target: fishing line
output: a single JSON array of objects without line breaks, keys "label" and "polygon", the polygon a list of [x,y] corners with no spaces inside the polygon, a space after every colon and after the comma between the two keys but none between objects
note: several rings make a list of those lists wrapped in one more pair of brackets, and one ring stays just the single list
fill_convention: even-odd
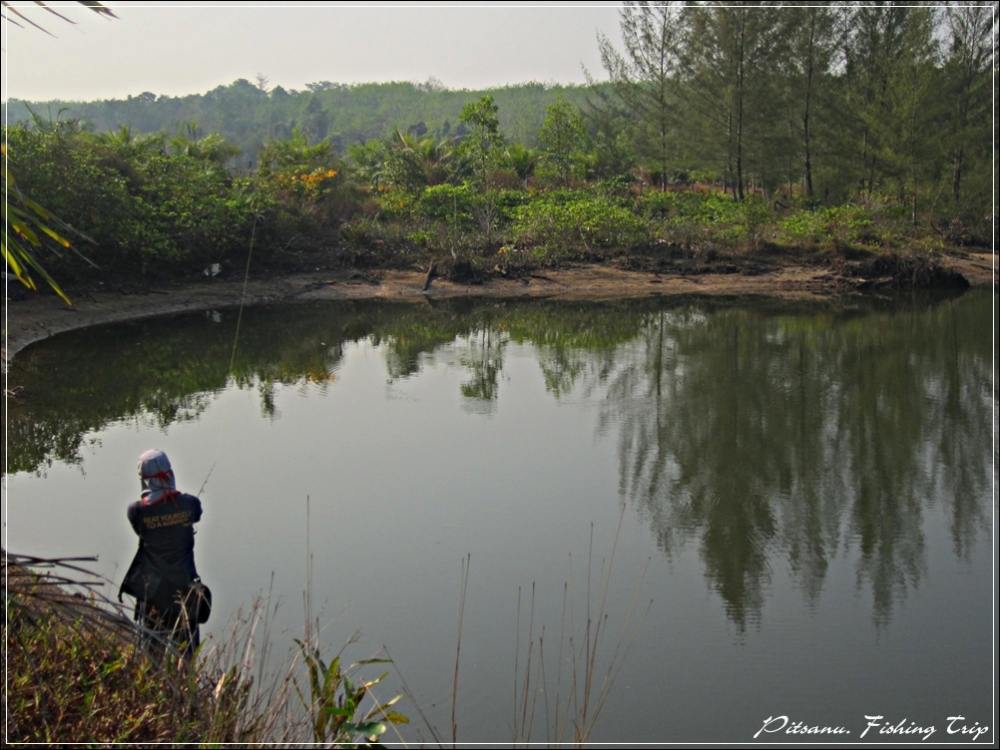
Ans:
[{"label": "fishing line", "polygon": [[[238,313],[231,350],[230,358],[226,374],[227,380],[233,369],[237,350],[243,312],[245,305],[249,275],[256,234],[256,228],[259,218],[258,212],[254,210],[254,219],[251,231],[251,235],[245,267]],[[198,498],[202,494],[217,464],[217,460],[211,466],[198,492]]]},{"label": "fishing line", "polygon": [[232,371],[234,365],[242,319],[247,290],[249,273],[254,246],[256,229],[258,219],[258,215],[255,211],[249,248],[246,263],[239,308],[229,364],[227,371],[227,377]]}]

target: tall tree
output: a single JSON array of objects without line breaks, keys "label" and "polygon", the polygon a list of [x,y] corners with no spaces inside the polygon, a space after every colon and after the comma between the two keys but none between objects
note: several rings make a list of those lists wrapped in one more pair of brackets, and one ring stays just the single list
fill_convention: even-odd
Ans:
[{"label": "tall tree", "polygon": [[469,131],[461,143],[463,152],[468,156],[476,178],[482,186],[487,186],[490,171],[496,166],[504,140],[500,132],[497,106],[492,95],[487,94],[475,101],[466,103],[460,114],[460,121],[468,127]]},{"label": "tall tree", "polygon": [[543,163],[561,185],[567,185],[580,169],[586,136],[581,115],[577,108],[560,98],[547,109],[546,116],[538,137],[541,150]]},{"label": "tall tree", "polygon": [[722,157],[728,184],[736,199],[742,201],[745,196],[751,147],[760,147],[762,135],[771,129],[770,117],[774,112],[774,87],[779,61],[784,54],[785,24],[789,19],[777,7],[762,3],[747,3],[737,6],[713,6],[692,2],[685,9],[685,40],[681,62],[684,105],[698,116],[686,118],[689,134],[694,130],[692,141],[700,141],[715,153],[701,154],[704,160]]},{"label": "tall tree", "polygon": [[789,31],[787,54],[783,59],[789,98],[801,150],[802,168],[802,182],[806,198],[811,201],[815,198],[814,172],[817,108],[818,100],[824,95],[839,52],[843,14],[842,9],[828,5],[815,4],[790,8],[782,12],[792,15]]},{"label": "tall tree", "polygon": [[950,39],[948,53],[944,68],[952,116],[949,138],[949,153],[951,164],[951,189],[955,203],[960,209],[962,204],[962,189],[971,143],[990,143],[989,130],[991,72],[995,63],[994,52],[997,34],[997,8],[995,4],[969,6],[951,2],[945,12]]},{"label": "tall tree", "polygon": [[867,195],[885,187],[887,178],[895,181],[900,197],[912,186],[923,146],[928,144],[927,136],[930,129],[927,117],[935,53],[933,8],[908,6],[889,2],[852,7],[848,21],[851,32],[846,41],[847,112],[855,117],[856,138],[860,141],[852,150],[859,155],[859,188]]},{"label": "tall tree", "polygon": [[493,174],[503,158],[504,139],[500,131],[499,123],[498,108],[492,95],[484,95],[480,99],[468,103],[463,107],[460,117],[461,123],[469,128],[469,132],[463,138],[460,149],[471,164],[474,177],[483,193],[483,199],[477,207],[475,213],[484,234],[487,246],[493,245],[493,234],[500,217],[497,194],[493,180]]},{"label": "tall tree", "polygon": [[620,23],[625,52],[619,52],[605,35],[598,34],[598,42],[603,65],[609,76],[617,96],[626,110],[631,113],[634,138],[638,154],[656,165],[659,185],[665,189],[672,147],[672,139],[677,117],[673,81],[677,69],[681,27],[681,10],[674,4],[655,4],[647,2],[625,2],[620,11]]}]

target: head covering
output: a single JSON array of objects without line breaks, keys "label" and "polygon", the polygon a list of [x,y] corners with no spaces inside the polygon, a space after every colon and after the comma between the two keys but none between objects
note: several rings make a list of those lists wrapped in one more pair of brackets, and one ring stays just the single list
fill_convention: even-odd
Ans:
[{"label": "head covering", "polygon": [[178,495],[175,485],[175,478],[168,458],[164,452],[155,449],[144,452],[139,458],[138,466],[142,489],[141,497],[144,504],[154,504]]}]

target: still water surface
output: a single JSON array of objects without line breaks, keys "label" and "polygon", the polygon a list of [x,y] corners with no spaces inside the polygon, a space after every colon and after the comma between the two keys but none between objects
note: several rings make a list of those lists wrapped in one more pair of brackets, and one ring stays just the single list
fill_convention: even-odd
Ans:
[{"label": "still water surface", "polygon": [[[376,302],[306,304],[247,310],[231,368],[235,314],[227,311],[89,329],[61,335],[20,353],[9,376],[26,396],[8,411],[6,536],[10,550],[43,555],[100,555],[99,571],[117,581],[136,544],[124,507],[138,494],[135,460],[156,446],[172,456],[181,489],[195,493],[209,473],[195,553],[200,571],[216,593],[211,631],[218,638],[237,611],[268,589],[279,606],[272,630],[279,654],[302,631],[308,555],[312,556],[312,606],[323,625],[322,640],[334,651],[360,628],[354,658],[374,655],[385,644],[430,721],[449,739],[462,559],[470,556],[459,674],[458,739],[502,742],[567,736],[566,697],[572,693],[574,654],[602,621],[589,715],[599,702],[607,668],[615,671],[590,739],[748,741],[768,716],[847,728],[856,740],[868,714],[945,729],[946,716],[992,724],[991,295],[805,305],[766,301],[644,300],[618,303],[486,302],[409,305]],[[411,702],[409,739],[432,738]],[[576,655],[577,683],[582,684],[586,664]]]}]

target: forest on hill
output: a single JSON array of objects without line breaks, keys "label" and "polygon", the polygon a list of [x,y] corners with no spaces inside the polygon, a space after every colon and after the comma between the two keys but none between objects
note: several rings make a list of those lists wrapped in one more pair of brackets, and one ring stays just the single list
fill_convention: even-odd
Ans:
[{"label": "forest on hill", "polygon": [[431,134],[441,139],[466,133],[459,116],[465,103],[490,93],[501,110],[500,128],[513,140],[535,145],[546,107],[561,98],[583,107],[591,88],[583,86],[528,83],[481,91],[449,89],[432,79],[420,84],[406,82],[347,84],[320,81],[308,84],[303,90],[287,90],[280,86],[271,87],[262,75],[253,82],[243,78],[205,93],[174,97],[145,92],[123,99],[88,102],[59,101],[33,102],[12,99],[9,103],[9,123],[32,123],[35,114],[46,121],[73,119],[100,133],[125,127],[138,134],[164,132],[173,133],[193,127],[202,134],[218,133],[252,160],[267,141],[288,139],[296,128],[313,142],[328,139],[336,151],[343,153],[349,145],[390,136],[397,129],[420,136]]}]

